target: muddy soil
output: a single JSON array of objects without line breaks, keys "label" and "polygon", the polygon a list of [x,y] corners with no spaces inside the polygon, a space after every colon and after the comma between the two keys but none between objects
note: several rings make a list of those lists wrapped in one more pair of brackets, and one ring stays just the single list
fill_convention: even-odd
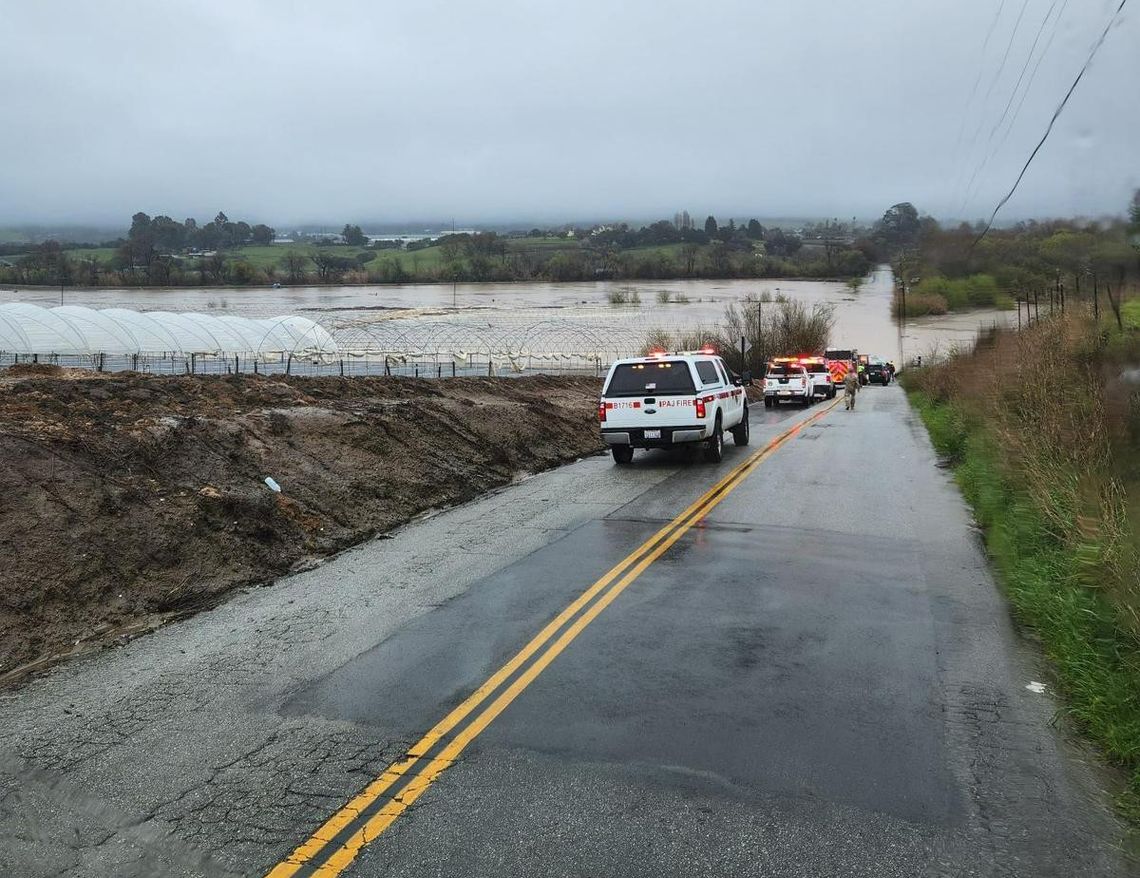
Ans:
[{"label": "muddy soil", "polygon": [[[61,371],[52,367],[17,367],[0,374],[0,683],[11,682],[65,655],[119,640],[216,603],[234,588],[265,582],[408,521],[425,511],[466,501],[525,472],[538,471],[600,450],[595,418],[598,381],[584,378],[548,377],[423,380],[388,378],[176,378]],[[266,486],[266,476],[280,484],[280,494]]]}]

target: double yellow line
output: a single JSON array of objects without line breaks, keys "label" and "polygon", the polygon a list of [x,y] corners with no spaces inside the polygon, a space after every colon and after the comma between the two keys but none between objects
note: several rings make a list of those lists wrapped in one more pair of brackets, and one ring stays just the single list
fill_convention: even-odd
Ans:
[{"label": "double yellow line", "polygon": [[[608,571],[562,611],[506,663],[417,742],[400,761],[393,764],[325,822],[313,834],[267,874],[267,878],[290,878],[303,870],[307,875],[332,878],[345,870],[364,847],[386,830],[442,773],[483,730],[518,697],[567,646],[636,579],[690,529],[701,520],[766,459],[808,425],[823,417],[838,404],[838,400],[778,435],[763,448],[752,454],[632,553]],[[429,753],[525,665],[525,669],[433,757]],[[418,768],[400,790],[378,808],[373,807],[381,797],[413,768]],[[315,861],[334,840],[340,843],[318,866]]]}]

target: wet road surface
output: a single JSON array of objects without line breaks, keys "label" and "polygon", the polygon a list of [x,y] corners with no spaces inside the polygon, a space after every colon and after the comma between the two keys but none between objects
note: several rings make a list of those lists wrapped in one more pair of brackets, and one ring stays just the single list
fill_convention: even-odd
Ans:
[{"label": "wet road surface", "polygon": [[[1047,676],[1037,655],[1016,637],[959,498],[897,387],[861,393],[857,411],[755,407],[750,448],[727,447],[722,465],[692,464],[663,453],[639,454],[630,468],[599,457],[532,478],[476,503],[444,513],[117,651],[72,664],[0,701],[0,865],[26,875],[259,875],[416,875],[1111,876],[1133,874],[1115,847],[1120,837],[1096,763],[1052,723],[1057,703],[1024,687]],[[513,667],[516,656],[555,620],[550,635]],[[339,814],[344,820],[297,852],[319,827]],[[462,713],[437,739],[424,734]],[[336,858],[355,835],[367,842]]]}]

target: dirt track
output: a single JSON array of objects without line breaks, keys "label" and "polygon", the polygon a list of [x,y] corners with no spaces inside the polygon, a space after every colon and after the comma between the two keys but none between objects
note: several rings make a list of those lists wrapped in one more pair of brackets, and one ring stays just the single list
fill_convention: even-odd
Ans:
[{"label": "dirt track", "polygon": [[[538,471],[600,449],[593,417],[599,383],[586,378],[460,379],[445,380],[369,379],[160,378],[130,374],[103,376],[33,367],[0,372],[0,557],[4,558],[0,595],[0,683],[20,676],[29,665],[152,627],[172,617],[211,605],[235,587],[265,581],[407,521],[426,510],[465,501],[526,471]],[[274,493],[263,482],[267,475],[279,482],[283,493]]]}]

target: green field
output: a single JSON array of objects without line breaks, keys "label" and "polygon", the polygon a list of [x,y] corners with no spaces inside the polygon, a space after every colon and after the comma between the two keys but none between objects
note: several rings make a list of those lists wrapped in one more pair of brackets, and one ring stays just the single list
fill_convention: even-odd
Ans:
[{"label": "green field", "polygon": [[[321,247],[305,244],[277,244],[261,246],[247,246],[224,252],[227,258],[244,260],[258,268],[264,269],[271,266],[281,268],[283,259],[289,251],[297,252],[311,257],[319,251],[331,256],[353,259],[364,249],[360,247],[344,245],[332,245]],[[311,270],[311,265],[307,267]]]},{"label": "green field", "polygon": [[79,249],[66,251],[68,257],[74,260],[84,260],[93,258],[100,262],[109,262],[116,252],[115,248],[93,248],[91,249]]}]

